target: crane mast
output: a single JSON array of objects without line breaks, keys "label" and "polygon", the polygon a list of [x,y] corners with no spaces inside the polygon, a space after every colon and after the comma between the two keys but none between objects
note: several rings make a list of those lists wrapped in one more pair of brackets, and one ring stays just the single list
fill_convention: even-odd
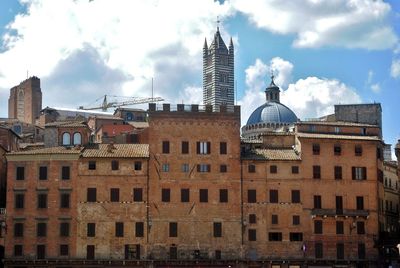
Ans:
[{"label": "crane mast", "polygon": [[163,98],[159,97],[139,98],[141,97],[132,97],[131,100],[123,101],[114,101],[108,102],[107,99],[107,95],[104,95],[103,101],[101,105],[89,107],[84,106],[80,106],[79,109],[82,110],[95,110],[100,109],[103,111],[107,111],[107,109],[112,107],[114,108],[118,108],[118,107],[131,105],[147,103],[155,102],[159,102],[164,100]]}]

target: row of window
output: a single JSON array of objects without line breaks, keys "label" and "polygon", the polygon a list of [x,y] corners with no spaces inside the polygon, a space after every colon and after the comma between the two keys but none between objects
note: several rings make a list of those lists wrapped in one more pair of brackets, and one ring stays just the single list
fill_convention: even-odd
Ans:
[{"label": "row of window", "polygon": [[[45,259],[46,257],[46,245],[42,244],[40,244],[36,246],[36,258],[39,259]],[[14,245],[14,256],[16,257],[20,257],[24,256],[24,248],[22,244],[18,244]],[[69,256],[69,245],[67,244],[60,244],[59,247],[59,255],[65,257]]]},{"label": "row of window", "polygon": [[[87,202],[97,202],[97,188],[87,188]],[[139,202],[143,201],[143,188],[133,188],[133,202]],[[171,189],[167,188],[161,188],[161,202],[171,202]],[[120,198],[119,192],[119,188],[110,188],[110,202],[119,202]],[[182,188],[180,194],[181,202],[190,202],[190,188]],[[228,189],[219,189],[219,200],[222,204],[228,202]],[[208,202],[208,189],[199,189],[199,202]]]},{"label": "row of window", "polygon": [[[357,221],[357,222],[350,223],[349,228],[349,233],[352,234],[353,230],[356,229],[356,233],[361,235],[366,233],[365,226],[365,222],[361,221]],[[321,220],[314,220],[314,233],[317,234],[323,234],[323,221]],[[342,221],[336,221],[336,234],[338,235],[342,235],[345,233],[344,222]]]},{"label": "row of window", "polygon": [[[342,214],[343,212],[343,196],[335,196],[335,204],[336,210],[338,214]],[[314,202],[314,209],[322,209],[322,196],[320,195],[315,195],[313,196]],[[356,196],[356,210],[364,210],[364,197],[362,196]]]},{"label": "row of window", "polygon": [[[320,145],[321,144],[313,144],[312,147],[312,151],[313,155],[320,155],[321,150]],[[336,144],[333,148],[333,154],[337,156],[340,156],[342,152],[342,149],[340,144]],[[362,156],[363,150],[361,145],[355,145],[354,150],[354,155],[357,156]]]},{"label": "row of window", "polygon": [[[39,166],[39,170],[38,177],[39,180],[47,180],[48,178],[48,167],[46,166]],[[63,166],[61,167],[60,178],[63,180],[69,180],[70,178],[70,166]],[[23,166],[19,166],[17,167],[16,168],[16,180],[24,180],[25,178],[25,167]]]},{"label": "row of window", "polygon": [[[366,167],[352,167],[352,179],[355,180],[366,180],[367,178],[367,172]],[[343,173],[342,166],[334,166],[334,179],[339,180],[343,179]],[[316,179],[321,179],[321,166],[317,165],[313,165],[313,178]],[[278,173],[278,168],[276,165],[272,165],[268,167],[271,174],[275,174]],[[255,173],[256,171],[256,165],[252,164],[248,164],[248,172],[251,173]],[[292,166],[292,174],[298,174],[299,172],[299,167],[297,166]]]},{"label": "row of window", "polygon": [[[211,165],[209,164],[198,164],[194,166],[193,165],[191,169],[188,163],[184,163],[181,167],[181,172],[186,173],[190,172],[192,169],[193,171],[196,166],[196,171],[199,172],[203,173],[206,172],[211,172]],[[166,163],[163,163],[161,167],[161,171],[164,172],[169,172],[171,171],[170,164]],[[224,173],[228,172],[228,166],[225,164],[221,164],[219,167],[219,171],[220,173]]]},{"label": "row of window", "polygon": [[[59,236],[62,237],[69,237],[70,235],[70,223],[68,222],[60,222],[59,227]],[[46,237],[47,235],[47,222],[38,222],[36,226],[36,236],[39,237]],[[24,236],[24,223],[22,222],[17,222],[15,223],[14,224],[14,237],[19,238]]]},{"label": "row of window", "polygon": [[[48,193],[41,192],[43,193],[37,193],[37,200],[36,204],[38,209],[44,209],[48,208]],[[17,209],[23,209],[25,206],[25,194],[23,193],[16,193],[14,196],[14,207]],[[61,192],[59,201],[60,207],[65,209],[70,208],[70,193],[66,192]]]},{"label": "row of window", "polygon": [[[119,170],[120,167],[119,162],[118,160],[112,160],[111,163],[110,168],[111,166],[111,170]],[[133,165],[133,169],[136,171],[138,171],[142,170],[142,162],[140,161],[135,161]],[[91,170],[96,170],[97,166],[96,161],[88,161],[88,169]]]},{"label": "row of window", "polygon": [[[322,242],[318,242],[314,244],[314,248],[315,258],[320,259],[324,257],[324,255],[323,251],[324,247]],[[340,260],[344,260],[345,258],[345,247],[344,243],[337,243],[336,246],[336,258]],[[358,259],[365,259],[366,257],[366,248],[364,243],[358,243],[357,248]],[[350,248],[347,252],[351,252]]]},{"label": "row of window", "polygon": [[71,134],[67,132],[64,132],[62,135],[62,145],[66,146],[71,145],[81,145],[82,143],[82,138],[81,133],[77,132],[74,133],[71,140]]},{"label": "row of window", "polygon": [[[211,142],[205,141],[199,141],[197,142],[196,143],[196,153],[204,155],[211,154]],[[181,154],[189,154],[190,152],[190,146],[189,141],[182,141],[181,144]],[[162,141],[162,153],[165,154],[169,154],[170,152],[170,141]],[[222,156],[227,154],[227,142],[220,142],[219,145],[219,152]]]}]

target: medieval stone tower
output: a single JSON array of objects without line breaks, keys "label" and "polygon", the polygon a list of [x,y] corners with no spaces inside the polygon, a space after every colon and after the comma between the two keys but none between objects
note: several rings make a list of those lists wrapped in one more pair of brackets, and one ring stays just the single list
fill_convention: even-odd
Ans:
[{"label": "medieval stone tower", "polygon": [[222,105],[234,106],[234,50],[232,38],[230,40],[229,49],[225,44],[219,32],[219,26],[209,48],[207,44],[207,40],[205,40],[203,50],[203,100],[204,104],[209,104],[215,107]]},{"label": "medieval stone tower", "polygon": [[35,119],[39,114],[42,107],[42,94],[40,86],[40,78],[33,76],[20,83],[20,84],[10,89],[10,93],[8,111],[8,117],[17,119],[23,122],[31,124],[35,124]]}]

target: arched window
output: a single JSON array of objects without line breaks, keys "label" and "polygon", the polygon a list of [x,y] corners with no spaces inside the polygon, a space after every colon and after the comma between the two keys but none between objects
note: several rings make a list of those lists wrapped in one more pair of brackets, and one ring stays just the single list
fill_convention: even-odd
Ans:
[{"label": "arched window", "polygon": [[62,145],[70,145],[71,140],[70,138],[70,134],[66,132],[64,134],[63,132],[62,139]]},{"label": "arched window", "polygon": [[77,133],[74,133],[73,138],[73,144],[76,145],[81,145],[81,134],[79,132],[75,132]]}]

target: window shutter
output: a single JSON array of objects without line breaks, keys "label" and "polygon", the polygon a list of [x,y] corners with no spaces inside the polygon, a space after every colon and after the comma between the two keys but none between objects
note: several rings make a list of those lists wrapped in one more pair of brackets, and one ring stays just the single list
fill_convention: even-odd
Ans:
[{"label": "window shutter", "polygon": [[207,166],[207,172],[210,172],[211,170],[211,165],[209,163]]},{"label": "window shutter", "polygon": [[200,142],[196,142],[196,146],[197,154],[200,154]]},{"label": "window shutter", "polygon": [[356,171],[355,173],[356,168],[354,167],[352,167],[352,179],[355,180],[356,178]]},{"label": "window shutter", "polygon": [[363,167],[362,170],[363,175],[363,179],[366,180],[367,178],[367,174],[366,167]]},{"label": "window shutter", "polygon": [[209,142],[207,142],[207,154],[211,154],[211,143]]}]

